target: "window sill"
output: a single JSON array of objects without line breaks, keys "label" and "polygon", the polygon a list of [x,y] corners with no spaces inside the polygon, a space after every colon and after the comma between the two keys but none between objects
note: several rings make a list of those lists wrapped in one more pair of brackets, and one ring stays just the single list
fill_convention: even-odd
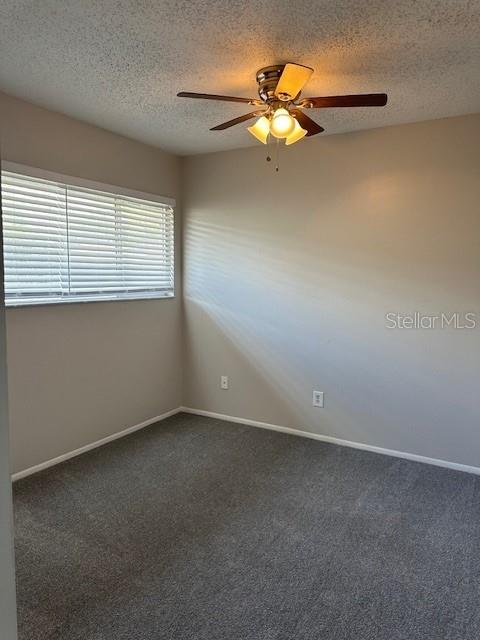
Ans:
[{"label": "window sill", "polygon": [[124,296],[112,296],[108,297],[88,296],[81,296],[61,299],[53,298],[51,300],[43,299],[33,299],[29,300],[23,299],[5,301],[5,306],[7,310],[27,307],[50,306],[59,306],[75,304],[115,302],[144,301],[171,299],[176,298],[175,293],[157,293],[153,294],[140,294]]}]

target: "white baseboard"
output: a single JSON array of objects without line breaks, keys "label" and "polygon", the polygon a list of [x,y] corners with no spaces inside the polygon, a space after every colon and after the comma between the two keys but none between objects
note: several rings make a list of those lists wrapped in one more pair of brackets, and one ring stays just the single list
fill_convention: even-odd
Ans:
[{"label": "white baseboard", "polygon": [[416,454],[404,452],[337,438],[292,428],[238,417],[182,406],[179,411],[183,412],[193,414],[256,427],[280,432],[338,445],[409,460],[464,472],[480,475],[480,467],[472,466],[440,459],[431,458]]},{"label": "white baseboard", "polygon": [[91,450],[135,432],[178,413],[182,409],[176,408],[135,425],[96,441],[83,446],[79,448],[18,472],[12,475],[12,481],[19,480],[35,473],[53,466]]},{"label": "white baseboard", "polygon": [[12,481],[18,480],[58,464],[81,454],[128,435],[167,418],[180,412],[219,419],[230,422],[266,429],[315,440],[362,450],[423,463],[469,473],[480,475],[480,467],[466,465],[445,460],[426,457],[421,455],[398,451],[310,432],[297,429],[224,414],[182,406],[154,417],[89,444],[13,474]]}]

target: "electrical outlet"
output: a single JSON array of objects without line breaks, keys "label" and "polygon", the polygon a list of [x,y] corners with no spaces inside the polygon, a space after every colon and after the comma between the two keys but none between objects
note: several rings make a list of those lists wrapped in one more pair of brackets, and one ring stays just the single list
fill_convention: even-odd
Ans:
[{"label": "electrical outlet", "polygon": [[325,407],[324,406],[324,392],[322,391],[318,391],[314,390],[313,393],[313,399],[312,403],[314,407],[321,408]]},{"label": "electrical outlet", "polygon": [[229,381],[228,376],[224,375],[222,375],[220,381],[220,385],[221,389],[227,390],[229,387]]}]

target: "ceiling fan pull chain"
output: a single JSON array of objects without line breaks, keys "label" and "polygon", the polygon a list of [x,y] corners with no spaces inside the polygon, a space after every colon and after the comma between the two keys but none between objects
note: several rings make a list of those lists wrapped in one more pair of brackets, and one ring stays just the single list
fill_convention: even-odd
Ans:
[{"label": "ceiling fan pull chain", "polygon": [[272,137],[270,133],[269,132],[266,139],[267,151],[266,161],[271,163],[272,158],[270,154],[270,149],[272,141]]},{"label": "ceiling fan pull chain", "polygon": [[[279,167],[280,145],[280,139],[276,138],[275,159],[275,171],[279,173]],[[267,152],[266,160],[267,162],[271,162],[272,158],[272,156]],[[270,143],[270,135],[269,137],[269,145]]]}]

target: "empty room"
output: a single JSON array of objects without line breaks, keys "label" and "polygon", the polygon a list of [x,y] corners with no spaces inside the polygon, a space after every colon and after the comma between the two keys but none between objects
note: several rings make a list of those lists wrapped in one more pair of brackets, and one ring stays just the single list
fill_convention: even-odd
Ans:
[{"label": "empty room", "polygon": [[480,625],[480,0],[195,1],[151,0],[0,0],[0,640],[479,640]]}]

